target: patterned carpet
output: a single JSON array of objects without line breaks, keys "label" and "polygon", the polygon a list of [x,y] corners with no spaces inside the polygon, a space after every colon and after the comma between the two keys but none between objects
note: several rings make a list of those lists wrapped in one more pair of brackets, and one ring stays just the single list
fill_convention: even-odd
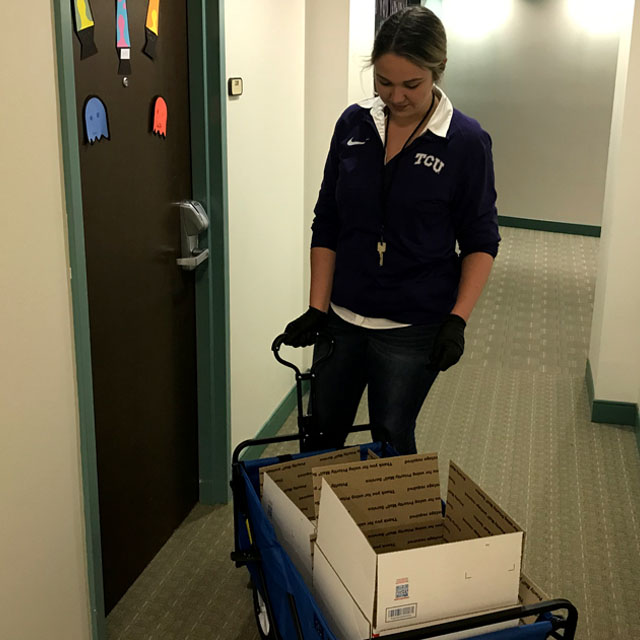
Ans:
[{"label": "patterned carpet", "polygon": [[[503,243],[488,286],[467,327],[467,348],[461,363],[438,378],[422,410],[417,427],[418,451],[438,451],[442,468],[451,457],[501,505],[526,531],[524,571],[551,596],[570,598],[580,610],[579,640],[640,640],[640,460],[633,428],[591,423],[584,375],[590,331],[598,239],[501,227]],[[196,507],[107,619],[109,640],[258,640],[245,569],[235,569],[228,556],[232,543],[232,507]],[[296,430],[295,415],[282,427],[282,433]],[[294,450],[283,445],[264,454]],[[364,403],[358,421],[366,422]]]}]

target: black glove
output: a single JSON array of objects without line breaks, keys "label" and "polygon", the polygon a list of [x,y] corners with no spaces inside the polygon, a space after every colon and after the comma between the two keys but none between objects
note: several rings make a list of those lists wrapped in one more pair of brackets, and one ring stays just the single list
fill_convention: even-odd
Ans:
[{"label": "black glove", "polygon": [[301,347],[308,346],[315,343],[317,333],[326,327],[328,320],[328,314],[310,306],[306,312],[288,324],[285,329],[284,334],[283,343],[290,346],[297,347]]},{"label": "black glove", "polygon": [[464,335],[466,323],[462,317],[452,314],[450,314],[443,322],[436,336],[431,354],[431,367],[440,371],[444,371],[458,362],[463,353],[465,344]]}]

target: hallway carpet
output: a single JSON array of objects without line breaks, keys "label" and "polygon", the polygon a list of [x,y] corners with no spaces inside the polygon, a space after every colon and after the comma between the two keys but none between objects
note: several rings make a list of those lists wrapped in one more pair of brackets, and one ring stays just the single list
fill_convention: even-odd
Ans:
[{"label": "hallway carpet", "polygon": [[[490,280],[466,331],[467,349],[461,362],[438,378],[419,417],[416,432],[419,452],[438,451],[442,469],[452,458],[500,504],[526,531],[524,571],[552,597],[568,597],[580,609],[579,640],[630,640],[640,638],[640,459],[633,428],[591,423],[584,373],[589,345],[598,239],[501,227],[503,243]],[[108,617],[109,640],[258,640],[245,569],[235,568],[228,555],[232,545],[232,506],[208,507],[198,505]],[[292,446],[271,447],[264,455],[293,451]],[[282,428],[281,433],[296,431],[294,414]],[[357,421],[367,422],[364,401]],[[368,440],[354,435],[349,442]]]}]

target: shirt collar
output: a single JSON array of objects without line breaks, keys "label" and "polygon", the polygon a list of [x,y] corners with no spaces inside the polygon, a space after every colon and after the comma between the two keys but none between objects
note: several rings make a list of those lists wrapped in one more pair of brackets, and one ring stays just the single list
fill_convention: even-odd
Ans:
[{"label": "shirt collar", "polygon": [[[451,102],[443,91],[434,84],[434,90],[439,99],[437,108],[420,134],[424,134],[427,130],[440,137],[446,138],[450,125],[453,113],[453,107]],[[367,99],[358,103],[359,106],[370,110],[371,115],[383,143],[385,139],[385,132],[386,116],[384,108],[384,104],[380,97],[376,97]]]}]

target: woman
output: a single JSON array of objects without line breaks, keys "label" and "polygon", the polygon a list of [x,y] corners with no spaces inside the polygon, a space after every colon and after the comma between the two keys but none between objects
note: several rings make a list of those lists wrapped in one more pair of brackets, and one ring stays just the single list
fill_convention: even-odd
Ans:
[{"label": "woman", "polygon": [[[367,384],[372,438],[391,442],[401,454],[415,453],[415,421],[428,392],[438,374],[456,363],[464,351],[464,328],[488,278],[499,244],[490,136],[475,121],[456,110],[436,84],[446,65],[446,33],[438,17],[424,7],[412,7],[392,15],[380,28],[371,54],[377,97],[348,108],[338,120],[332,139],[312,228],[310,309],[285,328],[286,343],[296,347],[312,344],[319,330],[326,329],[335,339],[334,354],[318,367],[314,409],[320,433],[314,448],[342,446]],[[325,341],[319,340],[313,357],[317,359],[328,349]]]}]

